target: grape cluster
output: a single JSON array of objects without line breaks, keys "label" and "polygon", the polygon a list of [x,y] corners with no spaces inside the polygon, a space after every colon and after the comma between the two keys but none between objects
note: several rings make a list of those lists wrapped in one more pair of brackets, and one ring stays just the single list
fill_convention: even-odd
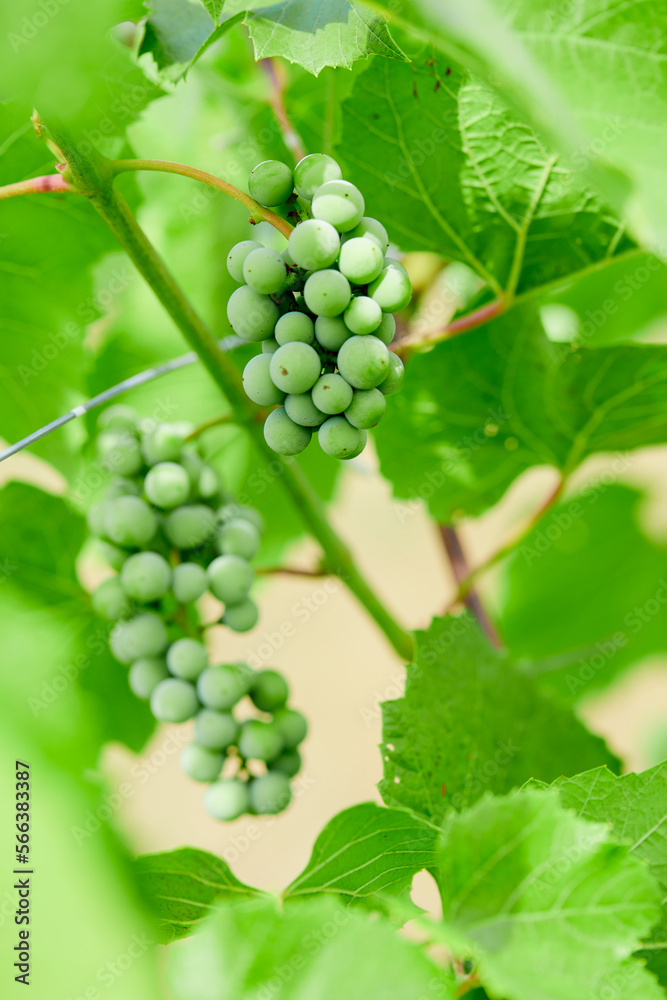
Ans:
[{"label": "grape cluster", "polygon": [[[178,724],[195,718],[195,740],[181,753],[181,767],[195,780],[210,783],[203,799],[206,810],[215,818],[228,821],[246,812],[275,813],[285,808],[290,799],[290,780],[300,769],[299,747],[307,732],[306,718],[287,706],[288,686],[282,675],[271,669],[256,672],[244,664],[210,665],[196,603],[208,591],[225,605],[220,621],[234,631],[245,632],[254,627],[260,614],[249,594],[254,575],[250,562],[259,546],[264,521],[257,510],[230,502],[222,491],[216,471],[205,462],[196,444],[185,441],[193,427],[182,423],[162,424],[141,434],[137,413],[117,404],[102,413],[96,451],[103,466],[114,473],[103,499],[88,508],[88,525],[116,574],[100,584],[92,594],[93,609],[114,624],[108,642],[116,660],[129,666],[129,686],[137,697],[148,701],[157,720]],[[231,711],[246,696],[265,717],[238,722]]]},{"label": "grape cluster", "polygon": [[300,218],[281,253],[248,239],[233,246],[226,261],[230,275],[242,285],[231,294],[227,311],[229,322],[239,337],[250,342],[262,342],[262,353],[250,359],[243,373],[245,392],[256,404],[272,408],[264,424],[266,442],[277,454],[296,455],[307,447],[315,430],[324,453],[341,460],[359,456],[367,441],[367,429],[375,426],[386,412],[386,396],[398,389],[404,376],[402,360],[388,349],[397,328],[393,313],[406,307],[413,293],[407,273],[398,260],[387,256],[388,236],[380,221],[364,216],[364,199],[358,188],[343,179],[338,163],[326,154],[311,154],[299,161],[293,172],[282,161],[266,160],[254,168],[249,179],[249,192],[261,205],[279,208],[289,201]]}]

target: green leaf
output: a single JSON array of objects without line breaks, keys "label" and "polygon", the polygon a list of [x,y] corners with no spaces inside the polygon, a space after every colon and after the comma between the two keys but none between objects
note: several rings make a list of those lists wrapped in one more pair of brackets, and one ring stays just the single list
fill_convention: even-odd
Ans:
[{"label": "green leaf", "polygon": [[[504,570],[499,622],[503,637],[516,656],[532,657],[537,681],[571,700],[609,684],[623,669],[649,655],[667,649],[667,628],[663,611],[667,598],[666,548],[645,535],[639,516],[644,495],[613,482],[629,468],[628,457],[616,454],[605,477],[594,478],[583,492],[572,496],[549,512],[509,559]],[[550,615],[542,614],[548,606]]]},{"label": "green leaf", "polygon": [[199,0],[146,0],[150,11],[146,22],[139,52],[140,56],[149,52],[154,59],[161,77],[175,82],[181,78],[211,45],[242,19],[242,13],[226,16],[217,24],[219,18],[215,11],[222,4],[211,3],[202,5]]},{"label": "green leaf", "polygon": [[[561,774],[573,774],[596,764],[617,765],[600,739],[588,733],[567,707],[539,690],[535,682],[517,669],[512,661],[491,648],[471,615],[433,620],[429,631],[416,633],[417,649],[416,660],[408,669],[405,697],[382,704],[384,777],[379,787],[386,805],[406,808],[438,824],[449,811],[466,808],[488,790],[499,794],[524,783],[531,776],[551,781]],[[547,738],[547,733],[558,733],[557,743]]]},{"label": "green leaf", "polygon": [[290,903],[281,914],[271,899],[220,907],[195,935],[170,953],[169,981],[176,1000],[249,1000],[268,995],[278,1000],[386,1000],[387,995],[407,1000],[418,1000],[430,994],[446,1000],[454,995],[452,977],[431,963],[416,946],[396,936],[390,924],[377,917],[371,922],[357,910],[343,907],[335,898],[325,897]]},{"label": "green leaf", "polygon": [[392,481],[397,497],[427,500],[433,518],[447,522],[454,516],[479,514],[495,503],[519,474],[533,465],[549,465],[570,472],[594,452],[614,452],[664,442],[667,438],[667,350],[662,347],[628,345],[596,349],[577,349],[547,340],[532,306],[528,302],[478,329],[439,344],[432,351],[411,358],[402,392],[396,394],[376,435],[382,471]]},{"label": "green leaf", "polygon": [[217,901],[232,901],[245,897],[250,898],[262,894],[260,890],[249,887],[235,878],[227,864],[221,859],[207,852],[186,847],[173,851],[139,857],[134,864],[134,868],[139,887],[156,914],[161,943],[166,943],[188,936],[209,913]]},{"label": "green leaf", "polygon": [[352,807],[340,813],[329,822],[316,840],[308,865],[284,892],[287,899],[314,893],[338,893],[352,902],[376,895],[406,896],[416,872],[433,866],[436,830],[404,811],[383,808],[369,802]]},{"label": "green leaf", "polygon": [[202,0],[203,4],[210,16],[216,24],[218,23],[225,1],[226,0]]},{"label": "green leaf", "polygon": [[366,194],[368,212],[383,220],[392,238],[405,250],[430,250],[466,263],[495,288],[525,291],[576,272],[630,246],[620,231],[618,222],[489,85],[454,64],[423,58],[413,66],[378,59],[358,79],[343,109],[343,132],[338,154],[351,165],[349,176]]},{"label": "green leaf", "polygon": [[445,822],[440,847],[439,875],[445,924],[467,937],[477,961],[479,977],[491,995],[513,1000],[569,1000],[573,997],[603,996],[616,976],[624,995],[643,1000],[653,1000],[663,995],[652,977],[630,957],[659,914],[659,890],[645,864],[609,839],[607,826],[583,821],[560,805],[557,793],[526,790],[498,798],[488,795],[461,815],[451,814]]}]

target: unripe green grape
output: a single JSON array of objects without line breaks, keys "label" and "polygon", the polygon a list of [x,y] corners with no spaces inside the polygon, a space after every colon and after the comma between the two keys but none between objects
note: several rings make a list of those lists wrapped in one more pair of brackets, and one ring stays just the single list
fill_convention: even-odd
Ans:
[{"label": "unripe green grape", "polygon": [[385,395],[393,394],[401,385],[404,377],[404,366],[402,360],[394,352],[389,352],[389,359],[390,369],[388,375],[378,387],[381,392]]},{"label": "unripe green grape", "polygon": [[377,302],[383,312],[394,313],[404,309],[410,302],[412,295],[412,288],[407,274],[392,265],[384,268],[379,276],[369,285],[368,292],[369,296]]},{"label": "unripe green grape", "polygon": [[367,284],[378,276],[384,267],[383,255],[376,243],[362,236],[346,240],[341,247],[339,258],[339,268],[352,284],[361,285]]},{"label": "unripe green grape", "polygon": [[294,185],[298,195],[307,200],[311,200],[316,190],[325,182],[342,178],[342,170],[336,161],[328,155],[320,153],[314,153],[302,158],[295,167],[293,175]]},{"label": "unripe green grape", "polygon": [[252,702],[262,711],[273,712],[283,707],[289,695],[289,687],[284,677],[277,670],[266,669],[255,673],[251,681],[249,691]]},{"label": "unripe green grape", "polygon": [[227,260],[227,268],[232,278],[239,283],[244,283],[243,271],[243,267],[245,260],[251,251],[261,248],[261,244],[252,240],[244,240],[233,246],[228,255]]},{"label": "unripe green grape", "polygon": [[243,285],[235,290],[229,298],[227,306],[227,314],[229,322],[234,332],[247,341],[257,342],[266,339],[272,335],[275,324],[279,317],[280,311],[277,305],[268,295],[264,295],[247,285]]},{"label": "unripe green grape", "polygon": [[346,461],[351,460],[359,456],[363,452],[367,442],[367,432],[363,429],[359,431],[360,437],[357,446],[353,450],[337,456],[341,461]]},{"label": "unripe green grape", "polygon": [[107,430],[98,436],[96,443],[98,456],[105,466],[121,476],[132,476],[138,473],[143,464],[143,460],[139,443],[136,437],[127,430]]},{"label": "unripe green grape", "polygon": [[198,548],[213,536],[215,528],[215,514],[210,508],[203,505],[186,505],[175,509],[167,515],[164,525],[165,534],[173,546],[181,551]]},{"label": "unripe green grape", "polygon": [[251,522],[257,529],[261,536],[265,529],[264,518],[258,510],[252,507],[242,504],[232,503],[220,508],[217,513],[220,521],[224,523],[233,518],[242,518]]},{"label": "unripe green grape", "polygon": [[308,277],[304,287],[304,299],[309,310],[319,316],[333,317],[337,316],[345,310],[351,298],[351,287],[346,277],[336,270],[329,269],[315,272]]},{"label": "unripe green grape", "polygon": [[101,537],[106,535],[105,520],[106,522],[107,501],[103,500],[94,503],[89,507],[86,513],[86,520],[89,531],[94,535]]},{"label": "unripe green grape", "polygon": [[387,346],[389,346],[395,337],[396,329],[396,321],[394,316],[390,313],[383,313],[380,324],[373,334]]},{"label": "unripe green grape", "polygon": [[382,392],[376,388],[366,390],[355,390],[351,403],[345,411],[344,416],[353,427],[361,429],[366,429],[376,426],[383,416],[386,410],[386,399]]},{"label": "unripe green grape", "polygon": [[182,749],[179,760],[180,766],[185,773],[194,780],[202,782],[213,782],[220,776],[224,762],[223,754],[192,743]]},{"label": "unripe green grape", "polygon": [[242,723],[238,744],[239,753],[246,759],[269,761],[278,756],[284,747],[283,737],[275,724],[256,720],[250,720]]},{"label": "unripe green grape", "polygon": [[312,400],[318,410],[329,415],[341,413],[350,405],[353,395],[353,389],[340,374],[326,374],[319,378],[312,390]]},{"label": "unripe green grape", "polygon": [[203,801],[205,810],[212,818],[222,821],[231,821],[243,815],[249,809],[249,795],[246,785],[238,779],[224,779],[211,784],[205,792]]},{"label": "unripe green grape", "polygon": [[99,615],[111,621],[117,621],[129,612],[128,596],[123,588],[119,577],[115,576],[101,582],[91,595],[91,602],[94,609]]},{"label": "unripe green grape", "polygon": [[146,496],[156,506],[164,509],[172,508],[184,503],[188,498],[191,488],[190,478],[186,470],[183,466],[173,462],[161,462],[151,468],[146,475],[144,485]]},{"label": "unripe green grape", "polygon": [[377,387],[386,377],[390,368],[389,350],[378,338],[371,335],[353,336],[343,344],[338,354],[337,363],[341,375],[356,389],[369,389]]},{"label": "unripe green grape", "polygon": [[359,295],[352,298],[344,313],[344,320],[349,329],[357,335],[364,335],[372,333],[377,329],[381,322],[382,316],[382,311],[378,303],[368,296]]},{"label": "unripe green grape", "polygon": [[211,592],[221,601],[226,604],[236,604],[242,601],[247,596],[253,581],[254,574],[252,568],[247,561],[239,556],[231,555],[222,555],[213,560],[208,567],[207,572]]},{"label": "unripe green grape", "polygon": [[103,430],[109,429],[136,432],[139,420],[139,416],[136,410],[131,407],[124,404],[115,404],[108,407],[100,413],[97,423],[99,428]]},{"label": "unripe green grape", "polygon": [[286,164],[277,160],[266,160],[258,164],[251,172],[248,183],[249,191],[252,197],[263,206],[270,207],[277,206],[288,200],[293,192],[293,183],[292,172]]},{"label": "unripe green grape", "polygon": [[163,621],[158,615],[152,612],[145,612],[132,619],[120,621],[113,628],[109,637],[109,643],[112,654],[121,663],[129,663],[145,657],[157,657],[164,652],[168,644],[167,630]]},{"label": "unripe green grape", "polygon": [[201,498],[205,499],[209,499],[220,492],[220,484],[218,475],[214,468],[209,465],[204,464],[200,473],[197,485],[197,490]]},{"label": "unripe green grape", "polygon": [[287,270],[284,263],[276,251],[266,248],[260,248],[249,253],[244,262],[243,271],[244,278],[248,285],[256,291],[265,295],[279,294],[287,285]]},{"label": "unripe green grape", "polygon": [[208,665],[208,653],[203,643],[189,637],[184,637],[173,642],[167,650],[166,661],[170,672],[175,676],[192,681],[196,680]]},{"label": "unripe green grape", "polygon": [[179,678],[169,677],[158,684],[154,689],[150,697],[151,710],[156,719],[163,722],[180,723],[187,721],[195,716],[199,707],[196,690],[192,684]]},{"label": "unripe green grape", "polygon": [[311,210],[314,218],[326,221],[332,225],[340,232],[347,232],[359,224],[363,215],[365,206],[363,196],[355,186],[345,180],[332,180],[326,182],[316,190],[313,196]]},{"label": "unripe green grape", "polygon": [[157,519],[151,508],[140,497],[130,496],[121,496],[107,503],[105,513],[105,532],[109,539],[116,544],[126,547],[140,547],[148,543],[156,533],[158,525]]},{"label": "unripe green grape", "polygon": [[231,709],[247,694],[250,678],[247,672],[243,670],[236,664],[228,664],[209,667],[203,671],[197,682],[197,692],[202,703],[207,708],[218,711]]},{"label": "unripe green grape", "polygon": [[122,549],[105,541],[97,540],[97,548],[101,555],[111,567],[116,570],[120,570],[128,557],[128,553]]},{"label": "unripe green grape", "polygon": [[293,749],[303,742],[308,732],[308,723],[303,714],[293,709],[284,708],[276,712],[273,720],[280,730],[284,743],[286,749]]},{"label": "unripe green grape", "polygon": [[288,246],[290,255],[297,266],[307,271],[315,271],[329,267],[337,260],[340,250],[340,238],[336,229],[326,221],[315,219],[309,219],[295,226],[289,237]]},{"label": "unripe green grape", "polygon": [[243,518],[231,518],[221,528],[216,539],[216,545],[221,554],[231,554],[239,556],[250,561],[256,555],[260,542],[260,534],[256,527],[249,521]]},{"label": "unripe green grape", "polygon": [[323,451],[330,456],[339,459],[343,459],[360,453],[358,448],[363,440],[365,445],[366,436],[364,431],[353,427],[344,416],[332,416],[320,428],[318,437],[319,443]]},{"label": "unripe green grape", "polygon": [[265,774],[252,780],[249,787],[249,795],[250,807],[257,814],[272,815],[283,811],[291,801],[291,789],[289,779],[285,773],[271,770]]},{"label": "unripe green grape", "polygon": [[284,408],[289,418],[297,424],[303,427],[310,428],[317,427],[328,417],[318,409],[313,402],[311,393],[309,393],[287,395],[284,402]]},{"label": "unripe green grape", "polygon": [[208,580],[206,572],[199,564],[188,562],[176,566],[172,572],[172,591],[178,603],[192,603],[198,600],[208,588]]},{"label": "unripe green grape", "polygon": [[400,271],[405,275],[409,277],[408,272],[403,263],[396,258],[389,256],[385,256],[384,261],[384,267],[392,267]]},{"label": "unripe green grape", "polygon": [[275,339],[280,346],[292,342],[301,342],[312,345],[315,339],[313,320],[307,315],[299,311],[291,311],[280,317],[275,328]]},{"label": "unripe green grape", "polygon": [[337,317],[317,316],[315,323],[315,335],[318,342],[322,347],[329,351],[337,352],[345,341],[351,336],[351,333],[341,317]]},{"label": "unripe green grape", "polygon": [[250,597],[236,604],[227,604],[222,617],[221,622],[233,631],[240,633],[244,633],[253,629],[257,624],[259,620],[259,610],[256,604]]},{"label": "unripe green grape", "polygon": [[246,395],[254,402],[261,406],[273,406],[281,403],[286,394],[276,386],[271,377],[270,366],[273,355],[262,353],[250,359],[244,369],[242,378]]},{"label": "unripe green grape", "polygon": [[285,750],[280,756],[270,762],[269,772],[279,772],[290,778],[296,776],[300,770],[302,765],[302,761],[301,756],[298,750]]},{"label": "unripe green grape", "polygon": [[278,349],[279,345],[275,338],[269,338],[261,342],[261,347],[262,353],[270,355],[274,353]]},{"label": "unripe green grape", "polygon": [[270,372],[271,378],[276,386],[285,393],[297,394],[308,391],[315,383],[320,375],[321,367],[320,357],[315,349],[308,344],[297,341],[282,345],[270,358]]},{"label": "unripe green grape", "polygon": [[312,433],[309,427],[299,425],[288,416],[284,406],[272,411],[265,421],[263,430],[265,439],[270,448],[275,452],[282,455],[295,455],[303,452],[310,442]]},{"label": "unripe green grape", "polygon": [[384,226],[377,220],[371,217],[363,216],[358,225],[351,230],[345,233],[343,237],[344,241],[362,237],[376,244],[382,256],[385,256],[389,243],[388,235]]},{"label": "unripe green grape", "polygon": [[171,568],[165,559],[156,552],[147,551],[134,554],[127,559],[122,568],[120,577],[123,588],[128,596],[140,602],[148,603],[162,598],[170,586],[171,578]]},{"label": "unripe green grape", "polygon": [[163,462],[178,462],[184,447],[185,438],[193,428],[190,424],[178,422],[180,423],[166,423],[160,424],[152,430],[142,435],[141,445],[145,460],[150,466]]},{"label": "unripe green grape", "polygon": [[144,657],[133,662],[130,668],[128,679],[130,688],[135,696],[143,700],[148,700],[159,683],[169,677],[165,659],[158,657]]},{"label": "unripe green grape", "polygon": [[195,719],[195,741],[202,746],[212,750],[225,750],[236,741],[240,727],[231,712],[222,712],[207,708],[200,710]]}]

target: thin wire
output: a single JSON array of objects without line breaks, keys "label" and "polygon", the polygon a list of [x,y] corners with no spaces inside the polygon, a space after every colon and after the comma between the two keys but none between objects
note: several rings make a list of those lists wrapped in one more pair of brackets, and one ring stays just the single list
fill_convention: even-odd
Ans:
[{"label": "thin wire", "polygon": [[[200,357],[193,351],[174,359],[153,367],[126,379],[92,398],[85,403],[75,407],[67,413],[51,422],[0,452],[0,462],[14,455],[72,420],[77,418],[129,390],[160,376],[197,362]],[[236,336],[228,336],[218,342],[219,349],[227,352],[244,342]]]}]

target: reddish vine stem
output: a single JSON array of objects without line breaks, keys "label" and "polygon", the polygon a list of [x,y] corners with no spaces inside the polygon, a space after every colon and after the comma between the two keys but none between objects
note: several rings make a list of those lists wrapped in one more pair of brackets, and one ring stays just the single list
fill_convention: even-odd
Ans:
[{"label": "reddish vine stem", "polygon": [[291,567],[273,566],[275,567],[260,567],[256,569],[257,575],[291,575],[303,577],[320,578],[333,575],[330,571],[325,569],[315,569],[317,570],[295,568]]},{"label": "reddish vine stem", "polygon": [[483,325],[506,311],[510,303],[506,297],[499,297],[479,308],[454,320],[441,331],[435,334],[414,340],[407,339],[391,349],[400,356],[404,357],[415,349],[436,344],[472,330]]},{"label": "reddish vine stem", "polygon": [[0,186],[0,200],[7,199],[23,195],[41,193],[52,193],[75,192],[74,188],[59,174],[41,176],[3,186]]},{"label": "reddish vine stem", "polygon": [[273,58],[260,59],[260,64],[267,76],[271,86],[270,97],[270,103],[278,122],[285,145],[297,162],[306,155],[306,151],[298,134],[287,112],[284,97],[285,90],[284,75],[280,66]]},{"label": "reddish vine stem", "polygon": [[[440,525],[439,529],[440,535],[452,569],[458,587],[469,575],[468,563],[458,534],[452,525]],[[484,607],[480,597],[475,588],[471,588],[462,600],[478,621],[490,642],[497,649],[503,648],[503,643]]]}]

